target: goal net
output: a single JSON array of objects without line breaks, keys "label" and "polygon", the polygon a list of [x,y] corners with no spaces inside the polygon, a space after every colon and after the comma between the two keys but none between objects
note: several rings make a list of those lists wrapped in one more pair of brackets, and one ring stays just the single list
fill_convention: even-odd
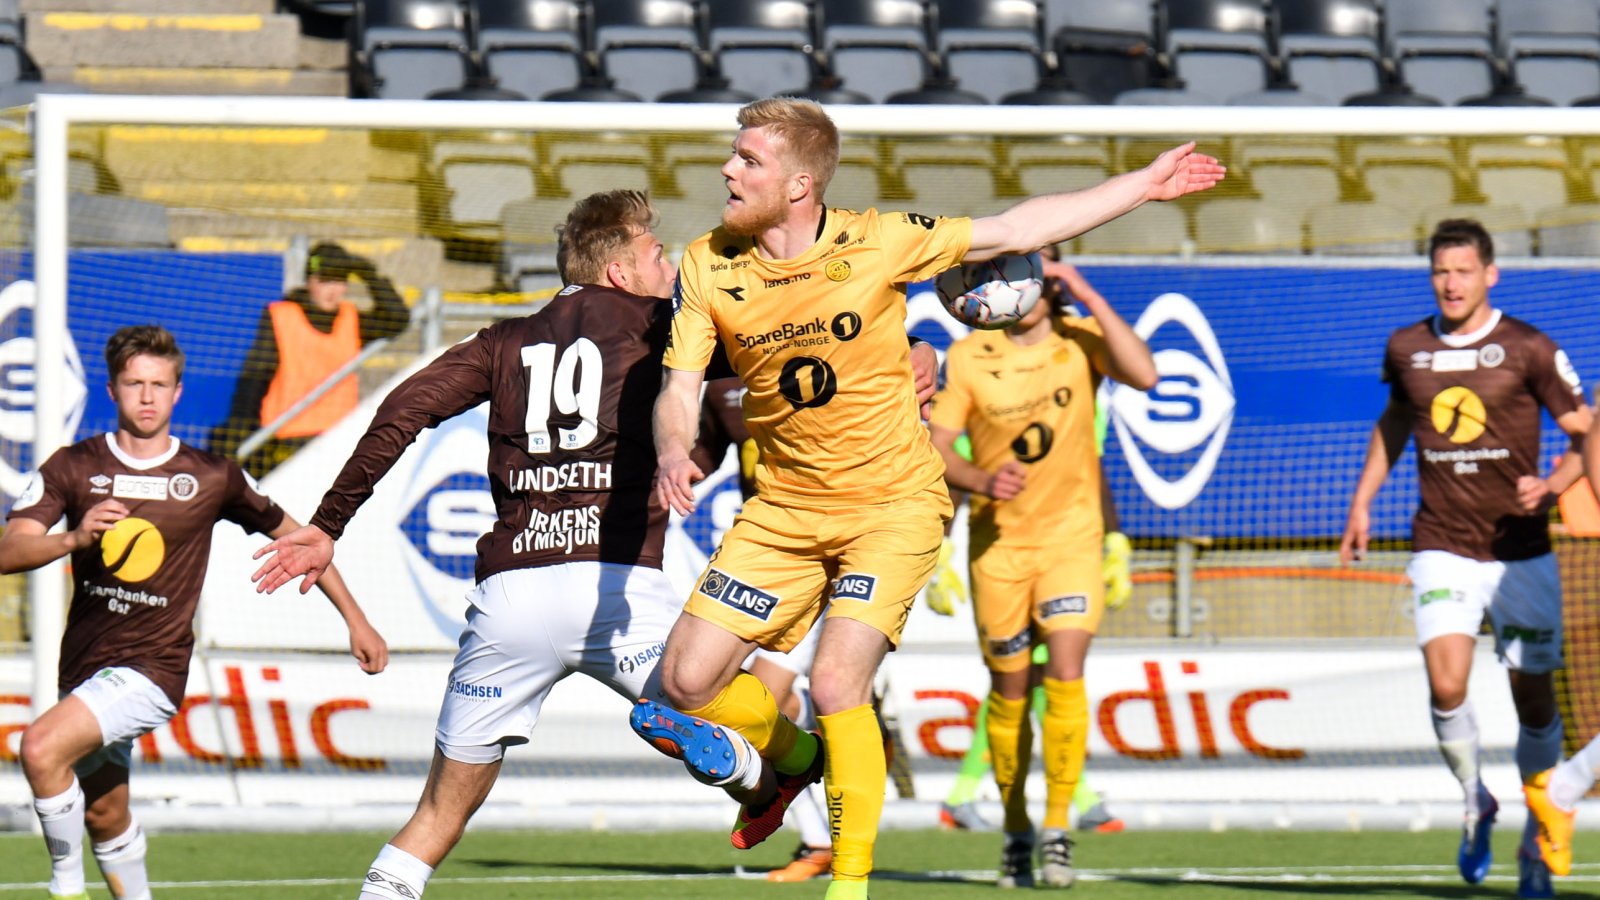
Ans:
[{"label": "goal net", "polygon": [[[1374,552],[1362,566],[1340,566],[1336,547],[1373,423],[1387,398],[1377,373],[1387,335],[1434,310],[1422,242],[1441,218],[1477,217],[1494,233],[1502,274],[1493,303],[1554,336],[1586,379],[1600,376],[1600,335],[1586,300],[1600,289],[1600,129],[1568,110],[990,109],[833,107],[844,137],[829,204],[952,215],[991,214],[1033,194],[1090,187],[1190,138],[1230,167],[1219,189],[1173,204],[1151,204],[1063,246],[1064,254],[1153,347],[1162,381],[1148,394],[1108,384],[1098,398],[1110,420],[1102,461],[1135,556],[1132,600],[1105,618],[1087,669],[1093,721],[1088,779],[1149,824],[1208,823],[1172,811],[1287,807],[1296,824],[1340,825],[1318,811],[1352,806],[1375,825],[1454,824],[1455,781],[1437,758],[1404,570],[1417,481],[1409,449],[1373,508]],[[101,348],[116,327],[155,320],[175,332],[189,359],[174,431],[183,441],[227,453],[267,440],[250,462],[267,493],[305,521],[388,387],[445,345],[502,316],[525,314],[554,293],[554,229],[578,197],[618,186],[650,190],[674,254],[715,221],[726,193],[719,171],[734,131],[732,107],[46,96],[26,127],[0,132],[7,167],[0,199],[0,344],[8,369],[0,490],[10,505],[33,466],[54,447],[116,428]],[[180,718],[139,743],[135,796],[254,805],[285,801],[332,807],[414,799],[462,616],[476,538],[491,522],[481,410],[427,432],[388,477],[340,543],[338,565],[395,653],[387,673],[368,679],[346,657],[344,627],[320,593],[255,596],[248,579],[261,538],[219,526],[198,628],[200,645]],[[309,249],[328,240],[371,262],[375,277],[351,280],[349,295],[370,312],[389,286],[411,312],[411,326],[354,366],[361,404],[335,426],[301,441],[260,433],[259,375],[247,365],[268,305],[304,284]],[[574,678],[555,690],[531,745],[511,749],[499,798],[525,811],[623,801],[641,778],[670,800],[715,800],[627,732],[624,700]],[[968,612],[941,619],[919,604],[887,672],[888,700],[921,802],[943,797],[987,686]],[[58,567],[0,582],[0,702],[0,772],[12,767],[29,704],[49,703],[67,579]],[[1563,704],[1572,738],[1600,731],[1600,654],[1593,645],[1597,565],[1590,537],[1558,539],[1569,610]],[[1515,717],[1487,637],[1472,676],[1492,789],[1515,794]],[[669,574],[687,587],[739,506],[728,465],[704,482],[698,512],[672,526]],[[907,327],[942,348],[963,331],[913,285]],[[1562,529],[1592,535],[1598,515],[1575,494]],[[1545,469],[1567,442],[1544,421]],[[21,801],[22,779],[3,778],[0,801]]]}]

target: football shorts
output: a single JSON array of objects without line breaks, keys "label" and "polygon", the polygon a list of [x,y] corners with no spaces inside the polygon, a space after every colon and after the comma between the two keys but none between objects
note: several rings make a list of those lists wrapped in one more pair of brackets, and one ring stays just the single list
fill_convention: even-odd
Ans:
[{"label": "football shorts", "polygon": [[987,666],[993,671],[1012,672],[1028,668],[1034,644],[1046,634],[1067,628],[1096,633],[1105,605],[1100,542],[1084,540],[1051,547],[1019,547],[991,546],[969,563],[973,608],[981,649]]},{"label": "football shorts", "polygon": [[177,713],[168,696],[146,676],[129,667],[117,666],[102,669],[69,692],[86,704],[100,726],[103,747],[75,763],[74,770],[81,780],[109,763],[128,769],[131,765],[132,745],[135,739],[163,725]]},{"label": "football shorts", "polygon": [[582,561],[502,572],[489,577],[468,593],[467,621],[446,689],[436,729],[436,741],[444,756],[462,762],[482,764],[500,760],[504,746],[527,743],[538,720],[542,704],[555,684],[574,672],[597,679],[631,702],[643,698],[664,700],[656,670],[667,635],[680,613],[679,595],[661,570],[620,564]]},{"label": "football shorts", "polygon": [[747,501],[697,582],[684,610],[767,649],[786,653],[803,639],[828,603],[827,615],[859,620],[883,634],[896,645],[912,605],[935,567],[945,523],[954,512],[942,479],[901,500],[839,508],[802,508],[770,503],[758,497]]},{"label": "football shorts", "polygon": [[1413,554],[1406,571],[1412,583],[1419,646],[1445,634],[1477,635],[1486,614],[1493,630],[1497,656],[1508,668],[1536,675],[1564,667],[1562,593],[1558,566],[1553,553],[1518,561],[1479,561],[1434,549]]}]

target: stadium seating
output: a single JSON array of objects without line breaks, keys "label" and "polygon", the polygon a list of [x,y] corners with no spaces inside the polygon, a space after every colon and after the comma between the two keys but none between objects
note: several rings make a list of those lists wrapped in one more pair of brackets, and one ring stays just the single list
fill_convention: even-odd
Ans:
[{"label": "stadium seating", "polygon": [[593,18],[593,46],[605,71],[616,88],[647,98],[654,98],[666,92],[692,89],[701,83],[707,68],[701,47],[699,6],[691,0],[591,0],[591,14]]},{"label": "stadium seating", "polygon": [[821,24],[820,34],[831,72],[845,88],[864,94],[880,103],[892,94],[914,90],[924,85],[933,73],[927,41],[927,9],[920,0],[820,0]]},{"label": "stadium seating", "polygon": [[477,26],[474,44],[480,55],[484,70],[501,88],[515,91],[530,99],[536,99],[554,91],[577,88],[586,73],[583,7],[575,0],[477,0],[474,6]]},{"label": "stadium seating", "polygon": [[365,0],[357,5],[352,30],[352,91],[358,95],[386,99],[421,99],[436,91],[463,86],[475,69],[469,50],[464,9],[454,0]]},{"label": "stadium seating", "polygon": [[1156,76],[1155,27],[1154,7],[1151,0],[1107,0],[1103,2],[1083,3],[1072,0],[1045,0],[1045,31],[1057,55],[1061,74],[1071,86],[1107,104],[1120,93],[1148,86]]},{"label": "stadium seating", "polygon": [[814,49],[813,12],[806,0],[747,0],[743,2],[711,3],[708,12],[708,40],[717,70],[724,79],[757,96],[770,96],[809,86],[816,80],[818,63]]},{"label": "stadium seating", "polygon": [[999,102],[1007,96],[1033,90],[1046,72],[1041,41],[1043,26],[1039,9],[1031,4],[1004,0],[937,0],[937,45],[946,74],[964,89],[975,92],[991,102]]},{"label": "stadium seating", "polygon": [[1600,9],[1594,0],[1498,0],[1498,19],[1501,55],[1509,64],[1514,80],[1534,95],[1546,98],[1560,105],[1570,105],[1575,99],[1600,94]]},{"label": "stadium seating", "polygon": [[1338,104],[1348,97],[1377,90],[1382,77],[1380,13],[1374,0],[1279,0],[1275,5],[1280,33],[1278,40],[1284,73],[1287,81]]},{"label": "stadium seating", "polygon": [[1383,8],[1390,50],[1396,57],[1402,78],[1418,92],[1452,105],[1462,99],[1491,93],[1495,81],[1495,63],[1492,53],[1493,12],[1490,0],[1455,0],[1446,4],[1430,0],[1389,0]]}]

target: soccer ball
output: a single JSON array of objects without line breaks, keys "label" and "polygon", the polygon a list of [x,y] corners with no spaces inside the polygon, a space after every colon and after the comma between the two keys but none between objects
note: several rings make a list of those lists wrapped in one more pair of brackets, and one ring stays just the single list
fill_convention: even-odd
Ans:
[{"label": "soccer ball", "polygon": [[1042,262],[1038,253],[1021,255],[1003,255],[984,262],[964,265],[944,272],[936,280],[936,291],[943,306],[957,320],[973,328],[989,330],[1011,326],[1026,316],[1039,300],[1042,292]]}]

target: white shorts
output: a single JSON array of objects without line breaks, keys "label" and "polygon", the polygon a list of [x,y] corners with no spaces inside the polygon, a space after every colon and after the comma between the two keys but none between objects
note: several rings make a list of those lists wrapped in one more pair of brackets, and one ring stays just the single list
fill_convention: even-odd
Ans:
[{"label": "white shorts", "polygon": [[110,667],[101,670],[69,692],[86,704],[101,728],[102,747],[74,764],[75,771],[81,780],[108,763],[130,768],[133,740],[163,725],[176,714],[176,710],[165,693],[144,675],[128,667]]},{"label": "white shorts", "polygon": [[765,660],[800,677],[808,677],[815,657],[819,636],[823,629],[824,621],[818,620],[799,643],[787,652],[776,651],[758,647],[752,654],[750,658],[752,662],[758,659]]},{"label": "white shorts", "polygon": [[1406,570],[1412,584],[1419,646],[1445,634],[1477,635],[1486,613],[1493,629],[1497,655],[1509,669],[1540,675],[1564,667],[1562,595],[1558,565],[1553,553],[1518,561],[1479,561],[1432,549],[1414,554]]},{"label": "white shorts", "polygon": [[588,561],[514,570],[493,575],[469,592],[467,619],[439,715],[435,738],[443,755],[461,762],[484,764],[500,760],[505,746],[528,742],[547,694],[558,681],[578,671],[607,685],[631,702],[640,698],[663,699],[656,670],[668,633],[680,614],[684,599],[659,569]]}]

